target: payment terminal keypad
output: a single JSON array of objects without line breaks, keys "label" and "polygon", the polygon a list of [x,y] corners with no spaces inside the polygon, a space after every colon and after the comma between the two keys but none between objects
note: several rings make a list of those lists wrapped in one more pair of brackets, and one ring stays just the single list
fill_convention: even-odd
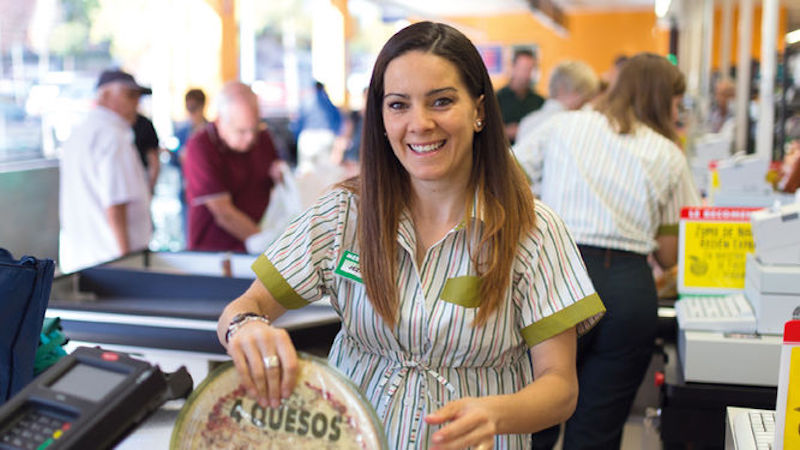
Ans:
[{"label": "payment terminal keypad", "polygon": [[23,416],[9,427],[0,432],[0,449],[21,449],[42,450],[48,448],[58,440],[70,427],[71,423],[42,412],[34,410],[28,410]]}]

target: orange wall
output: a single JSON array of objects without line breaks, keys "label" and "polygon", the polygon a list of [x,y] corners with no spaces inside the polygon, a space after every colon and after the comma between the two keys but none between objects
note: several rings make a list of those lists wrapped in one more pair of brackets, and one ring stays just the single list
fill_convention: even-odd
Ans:
[{"label": "orange wall", "polygon": [[[754,8],[753,17],[753,24],[751,54],[754,60],[760,60],[761,54],[761,32],[762,10],[761,6]],[[721,7],[715,11],[714,28],[714,38],[712,67],[716,69],[720,67],[721,52],[722,46],[721,38],[722,28],[722,16]],[[779,52],[782,52],[785,46],[785,41],[784,37],[787,32],[787,12],[785,7],[780,7],[779,12],[777,36],[777,48]],[[733,14],[732,29],[731,60],[731,66],[735,68],[738,57],[738,26],[739,8],[736,7]]]},{"label": "orange wall", "polygon": [[[621,54],[630,55],[645,51],[666,55],[669,49],[669,30],[657,24],[655,13],[651,9],[607,12],[574,12],[567,15],[568,31],[563,35],[555,32],[530,13],[479,17],[454,17],[449,19],[477,44],[499,44],[506,47],[505,66],[510,64],[510,46],[517,44],[538,44],[540,51],[540,64],[541,74],[537,89],[542,94],[547,94],[547,82],[551,70],[562,60],[575,59],[585,61],[600,75],[609,70],[615,57]],[[752,54],[754,59],[759,59],[761,50],[761,6],[754,9],[753,24]],[[721,47],[721,8],[715,12],[713,55],[713,67],[719,67]],[[787,25],[787,14],[785,6],[779,9],[778,31],[778,49],[782,52]],[[732,31],[733,39],[731,54],[734,66],[737,59],[738,8],[735,8]],[[495,85],[499,87],[507,82],[506,74],[494,78]]]},{"label": "orange wall", "polygon": [[[568,33],[562,36],[543,24],[531,14],[514,14],[484,17],[459,17],[450,19],[455,26],[459,26],[477,44],[501,44],[505,46],[536,43],[539,47],[541,75],[537,90],[546,96],[550,71],[562,60],[571,59],[581,60],[592,66],[599,75],[606,72],[611,66],[615,57],[621,54],[631,54],[646,51],[667,55],[669,43],[668,29],[657,27],[655,14],[651,11],[638,10],[621,12],[584,12],[568,14]],[[503,75],[493,79],[497,87],[507,83],[507,76]],[[506,68],[511,60],[510,49],[507,47]]]}]

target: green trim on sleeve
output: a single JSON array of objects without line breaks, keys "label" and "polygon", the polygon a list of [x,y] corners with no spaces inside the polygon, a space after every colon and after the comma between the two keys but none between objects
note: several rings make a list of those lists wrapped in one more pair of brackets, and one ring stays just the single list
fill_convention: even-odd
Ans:
[{"label": "green trim on sleeve", "polygon": [[480,304],[480,296],[481,278],[478,276],[462,276],[448,279],[447,279],[443,288],[440,298],[445,301],[459,305],[468,308],[477,308]]},{"label": "green trim on sleeve", "polygon": [[255,261],[251,267],[258,278],[278,303],[287,309],[298,309],[310,304],[296,293],[296,292],[264,254],[261,254]]},{"label": "green trim on sleeve", "polygon": [[658,228],[657,235],[662,235],[677,236],[679,233],[679,224],[669,224],[667,225],[662,225]]},{"label": "green trim on sleeve", "polygon": [[592,318],[605,312],[605,308],[599,296],[595,293],[586,297],[561,310],[530,325],[521,330],[522,335],[529,347],[532,347],[539,343],[548,339],[576,325],[585,320]]}]

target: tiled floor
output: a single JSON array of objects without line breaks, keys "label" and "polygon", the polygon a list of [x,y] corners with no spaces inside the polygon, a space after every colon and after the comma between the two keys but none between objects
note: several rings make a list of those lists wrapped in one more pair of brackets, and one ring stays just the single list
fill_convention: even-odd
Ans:
[{"label": "tiled floor", "polygon": [[661,441],[659,437],[658,431],[654,426],[647,424],[644,418],[640,416],[633,416],[628,419],[623,432],[622,450],[660,450],[661,446]]}]

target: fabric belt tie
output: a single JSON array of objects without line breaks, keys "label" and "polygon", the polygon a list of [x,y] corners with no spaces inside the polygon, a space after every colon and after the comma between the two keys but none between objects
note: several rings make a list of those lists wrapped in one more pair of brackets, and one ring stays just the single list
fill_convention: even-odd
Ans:
[{"label": "fabric belt tie", "polygon": [[[413,370],[418,371],[421,375],[421,389],[426,395],[430,403],[439,407],[443,406],[440,402],[433,398],[428,383],[428,377],[432,378],[438,383],[443,386],[452,394],[456,394],[456,388],[442,375],[428,366],[420,362],[412,360],[404,360],[393,366],[386,369],[382,378],[377,387],[378,391],[389,385],[385,396],[378,409],[378,416],[383,420],[385,420],[388,408],[402,380],[406,378],[409,372]],[[414,421],[418,421],[421,414],[422,404],[420,403]]]}]

